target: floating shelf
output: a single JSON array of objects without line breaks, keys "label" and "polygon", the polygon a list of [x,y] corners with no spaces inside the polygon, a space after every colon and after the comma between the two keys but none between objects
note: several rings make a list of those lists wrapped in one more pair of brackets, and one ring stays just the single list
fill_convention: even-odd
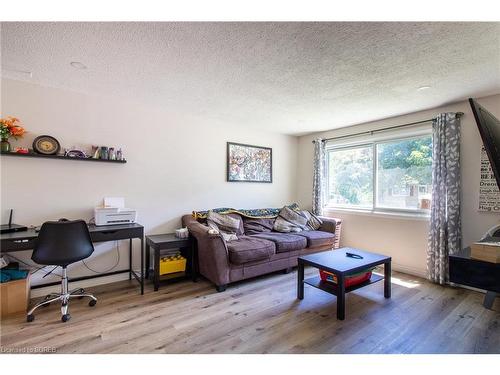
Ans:
[{"label": "floating shelf", "polygon": [[69,157],[61,155],[47,155],[32,153],[22,154],[24,153],[6,152],[1,152],[0,155],[5,156],[11,156],[25,158],[33,158],[54,159],[61,160],[84,161],[98,162],[111,163],[115,163],[122,164],[128,162],[125,160],[109,160],[101,159],[85,158]]}]

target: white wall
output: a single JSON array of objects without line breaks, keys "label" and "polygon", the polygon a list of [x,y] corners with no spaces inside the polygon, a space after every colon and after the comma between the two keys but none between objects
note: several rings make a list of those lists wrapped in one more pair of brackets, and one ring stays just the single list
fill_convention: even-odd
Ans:
[{"label": "white wall", "polygon": [[[24,139],[12,142],[12,146],[30,146],[34,137],[43,134],[54,135],[64,147],[98,145],[121,146],[128,161],[122,165],[115,164],[1,157],[1,221],[6,223],[8,209],[15,208],[15,223],[37,225],[47,220],[63,217],[71,219],[82,218],[88,220],[93,216],[93,207],[101,203],[103,196],[124,196],[128,207],[136,208],[139,213],[138,221],[145,226],[146,233],[160,233],[172,231],[180,226],[181,215],[197,210],[218,207],[257,208],[262,207],[278,207],[296,200],[296,185],[297,138],[240,127],[230,122],[210,122],[202,118],[192,118],[189,113],[177,114],[173,108],[149,108],[131,100],[87,95],[3,79],[1,90],[1,116],[13,115],[20,118],[29,132]],[[273,147],[273,183],[226,183],[226,141]],[[88,263],[99,271],[113,266],[116,258],[112,243],[96,245],[96,253]],[[122,267],[127,268],[127,241],[120,244]],[[73,276],[90,273],[79,264],[70,271]],[[29,259],[29,253],[23,253],[23,259]],[[48,277],[43,282],[56,280]]]},{"label": "white wall", "polygon": [[[462,119],[461,163],[462,183],[462,218],[463,244],[468,245],[477,240],[487,229],[500,222],[500,214],[478,212],[478,193],[480,169],[480,154],[481,140],[469,104],[465,101],[434,109],[358,125],[326,132],[322,132],[299,137],[299,154],[297,178],[298,183],[297,200],[300,206],[311,207],[313,145],[311,141],[319,137],[324,138],[370,130],[432,118],[440,112],[464,112]],[[426,251],[429,222],[424,220],[350,213],[330,210],[327,215],[343,218],[342,245],[357,247],[372,250],[392,256],[394,268],[418,275],[425,275],[426,265]],[[500,119],[500,94],[479,99],[479,103]]]},{"label": "white wall", "polygon": [[[133,100],[87,95],[3,79],[1,90],[1,116],[14,115],[20,118],[29,132],[24,139],[12,142],[14,146],[30,146],[34,137],[41,134],[53,134],[63,146],[114,145],[123,149],[129,163],[123,165],[1,157],[1,221],[6,222],[8,209],[15,208],[15,222],[35,226],[47,220],[63,217],[91,219],[93,207],[105,196],[125,196],[127,205],[139,209],[139,222],[146,226],[146,233],[163,233],[180,226],[180,215],[196,210],[224,206],[243,207],[277,207],[296,200],[303,207],[311,207],[313,139],[351,133],[430,118],[443,111],[461,111],[465,113],[462,119],[462,189],[464,245],[468,245],[480,237],[487,229],[500,221],[499,215],[477,212],[479,174],[480,138],[468,103],[464,102],[412,114],[298,138],[242,128],[229,122],[208,122],[168,108],[150,108]],[[428,221],[334,212],[330,215],[344,218],[342,244],[369,249],[391,255],[394,262],[394,268],[421,275],[425,274]],[[225,183],[226,141],[232,141],[273,147],[273,184]],[[97,270],[105,270],[114,264],[116,257],[112,244],[98,244],[96,253],[88,263]],[[479,99],[487,109],[500,119],[500,95]],[[120,244],[121,267],[126,268],[127,244]],[[79,264],[70,270],[73,276],[91,273]],[[29,252],[16,255],[29,260]],[[39,283],[38,273],[33,282]],[[57,280],[49,277],[44,282]]]}]

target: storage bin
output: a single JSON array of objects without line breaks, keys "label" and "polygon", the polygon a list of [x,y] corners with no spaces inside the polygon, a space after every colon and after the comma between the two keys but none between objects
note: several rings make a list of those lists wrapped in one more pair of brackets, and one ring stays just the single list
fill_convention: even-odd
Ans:
[{"label": "storage bin", "polygon": [[483,243],[479,242],[471,245],[471,258],[487,262],[496,263],[500,263],[500,243],[497,242],[493,243],[483,242]]},{"label": "storage bin", "polygon": [[3,318],[9,315],[19,313],[26,313],[29,304],[30,296],[30,273],[25,279],[9,281],[4,283],[0,283],[1,316]]},{"label": "storage bin", "polygon": [[[352,286],[360,284],[370,279],[372,274],[371,270],[367,270],[367,271],[359,273],[355,275],[347,276],[345,279],[345,288]],[[336,284],[338,283],[337,276],[334,274],[324,270],[319,270],[320,277],[322,281],[331,283]]]},{"label": "storage bin", "polygon": [[160,258],[160,275],[162,275],[180,272],[184,272],[186,269],[186,258],[180,255],[166,257]]}]

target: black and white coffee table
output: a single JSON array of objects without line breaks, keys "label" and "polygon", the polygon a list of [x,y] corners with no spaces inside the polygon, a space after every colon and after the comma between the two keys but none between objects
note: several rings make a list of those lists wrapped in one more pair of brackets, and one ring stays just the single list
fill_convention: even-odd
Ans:
[{"label": "black and white coffee table", "polygon": [[[382,280],[384,280],[384,298],[391,298],[391,257],[386,256],[357,249],[344,247],[336,250],[300,256],[298,259],[298,273],[297,298],[301,300],[304,298],[304,283],[334,295],[337,296],[337,319],[341,320],[345,320],[345,294]],[[381,264],[384,264],[384,276],[373,274],[369,280],[357,285],[345,287],[345,279],[346,277]],[[318,276],[304,280],[304,266],[307,265],[330,272],[336,275],[338,280],[337,284],[324,281]],[[348,256],[348,254],[358,255],[356,257]]]}]

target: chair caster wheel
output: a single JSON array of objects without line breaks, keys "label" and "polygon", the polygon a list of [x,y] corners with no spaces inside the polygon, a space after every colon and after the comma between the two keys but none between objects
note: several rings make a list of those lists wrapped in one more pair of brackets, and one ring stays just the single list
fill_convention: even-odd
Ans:
[{"label": "chair caster wheel", "polygon": [[34,321],[35,317],[33,314],[29,314],[28,316],[27,314],[26,320],[27,322],[31,322]]},{"label": "chair caster wheel", "polygon": [[91,305],[91,307],[96,305],[97,301],[92,299],[91,299],[88,304],[90,307]]},{"label": "chair caster wheel", "polygon": [[71,318],[70,314],[63,314],[61,318],[62,322],[67,322]]}]

